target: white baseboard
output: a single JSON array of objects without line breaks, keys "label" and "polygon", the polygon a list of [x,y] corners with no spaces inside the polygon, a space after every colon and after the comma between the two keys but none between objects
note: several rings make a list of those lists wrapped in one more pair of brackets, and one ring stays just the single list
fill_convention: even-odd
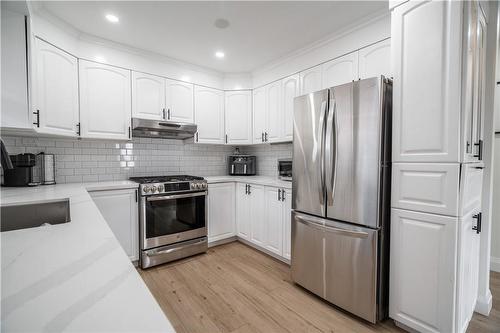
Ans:
[{"label": "white baseboard", "polygon": [[490,257],[490,270],[497,272],[500,272],[500,258],[495,257],[491,256],[493,257]]},{"label": "white baseboard", "polygon": [[489,316],[490,312],[492,308],[492,295],[489,289],[488,288],[487,295],[481,296],[480,295],[477,299],[475,308],[475,312],[479,313],[485,316]]}]

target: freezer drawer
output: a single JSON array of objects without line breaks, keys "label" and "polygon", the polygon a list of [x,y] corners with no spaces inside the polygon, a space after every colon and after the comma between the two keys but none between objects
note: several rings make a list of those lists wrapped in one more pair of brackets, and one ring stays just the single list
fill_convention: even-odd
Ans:
[{"label": "freezer drawer", "polygon": [[383,318],[385,311],[379,306],[387,303],[379,298],[385,297],[379,280],[382,273],[382,266],[379,270],[380,261],[378,257],[380,243],[379,230],[361,227],[320,218],[294,211],[292,211],[292,251],[291,255],[292,277],[293,281],[328,301],[362,318],[374,323]]},{"label": "freezer drawer", "polygon": [[338,306],[371,322],[377,322],[377,262],[378,230],[357,227],[343,223],[327,221],[324,228],[325,246],[324,254],[325,266],[325,299]]},{"label": "freezer drawer", "polygon": [[292,212],[292,233],[291,266],[292,280],[312,292],[324,298],[324,263],[323,256],[324,242],[323,219],[313,217],[308,215]]}]

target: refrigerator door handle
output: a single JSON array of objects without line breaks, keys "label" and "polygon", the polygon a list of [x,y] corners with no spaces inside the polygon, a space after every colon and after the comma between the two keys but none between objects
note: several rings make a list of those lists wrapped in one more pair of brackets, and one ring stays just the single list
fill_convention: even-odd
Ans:
[{"label": "refrigerator door handle", "polygon": [[300,215],[296,215],[296,219],[300,221],[302,223],[310,227],[323,231],[331,233],[341,234],[347,236],[358,238],[368,238],[368,233],[360,231],[351,230],[335,227],[324,225],[319,224],[309,220],[305,218]]},{"label": "refrigerator door handle", "polygon": [[319,187],[320,191],[319,196],[320,200],[320,204],[324,204],[325,183],[324,162],[324,143],[325,119],[327,111],[327,101],[323,101],[321,104],[321,110],[319,122],[319,137],[320,143],[319,141],[320,172]]},{"label": "refrigerator door handle", "polygon": [[328,119],[327,119],[325,144],[326,148],[325,168],[326,168],[327,203],[330,207],[333,203],[333,201],[335,186],[335,180],[337,164],[337,134],[336,111],[336,101],[332,98],[330,101],[330,108],[328,114]]}]

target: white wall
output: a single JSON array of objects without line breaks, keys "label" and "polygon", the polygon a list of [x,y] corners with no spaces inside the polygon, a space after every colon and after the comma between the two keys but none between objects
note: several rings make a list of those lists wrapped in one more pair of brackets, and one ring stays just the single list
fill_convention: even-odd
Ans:
[{"label": "white wall", "polygon": [[271,63],[258,70],[253,72],[253,86],[258,87],[301,71],[327,61],[355,51],[384,39],[391,37],[391,24],[389,11],[387,13],[368,20],[360,25],[359,23],[355,26],[347,27],[342,31],[335,34],[296,51],[291,54],[286,56]]}]

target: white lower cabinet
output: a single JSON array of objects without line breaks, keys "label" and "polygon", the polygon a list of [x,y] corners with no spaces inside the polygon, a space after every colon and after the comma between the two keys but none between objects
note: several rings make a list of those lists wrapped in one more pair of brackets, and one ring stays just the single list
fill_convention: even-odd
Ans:
[{"label": "white lower cabinet", "polygon": [[208,241],[213,242],[234,236],[236,231],[235,218],[235,198],[234,183],[221,183],[217,184],[210,184],[208,194]]},{"label": "white lower cabinet", "polygon": [[292,259],[291,258],[291,215],[292,209],[291,205],[292,193],[291,189],[286,189],[281,192],[285,194],[283,201],[284,202],[283,207],[283,257],[288,260]]},{"label": "white lower cabinet", "polygon": [[[236,183],[236,224],[237,236],[241,238],[246,240],[250,240],[250,198],[247,192],[248,188],[248,184],[240,183]],[[209,185],[209,187],[213,185]]]},{"label": "white lower cabinet", "polygon": [[132,261],[138,260],[138,252],[139,254],[138,242],[139,238],[138,233],[138,206],[136,189],[122,189],[118,190],[109,190],[89,192],[94,202],[122,247]]},{"label": "white lower cabinet", "polygon": [[265,221],[267,238],[265,241],[265,248],[274,253],[281,256],[283,253],[283,212],[281,194],[281,188],[267,187],[265,189],[265,214],[266,216]]},{"label": "white lower cabinet", "polygon": [[392,209],[391,230],[390,287],[390,317],[407,326],[421,332],[453,332],[454,304],[455,298],[458,218],[409,211],[396,209]]},{"label": "white lower cabinet", "polygon": [[249,184],[249,189],[248,194],[250,198],[250,226],[251,234],[250,241],[255,244],[260,246],[265,247],[266,239],[266,234],[267,230],[265,216],[266,216],[265,207],[265,193],[264,186],[259,185]]}]

